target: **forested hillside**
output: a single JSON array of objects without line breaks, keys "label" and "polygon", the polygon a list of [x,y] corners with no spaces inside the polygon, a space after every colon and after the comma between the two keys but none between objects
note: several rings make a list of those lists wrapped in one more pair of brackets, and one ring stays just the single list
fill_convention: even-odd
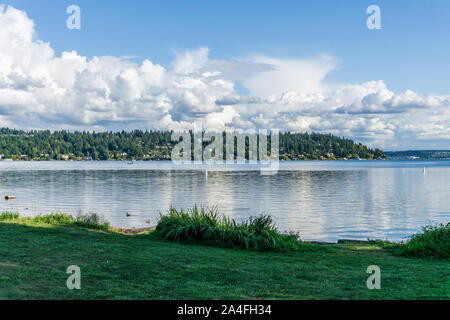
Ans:
[{"label": "forested hillside", "polygon": [[[130,132],[78,132],[60,131],[52,132],[47,130],[39,131],[34,130],[26,131],[4,128],[0,130],[0,158],[18,160],[141,160],[169,160],[175,142],[171,142],[171,131],[145,131],[137,130]],[[326,134],[291,133],[287,132],[280,134],[280,158],[285,160],[300,159],[373,159],[386,157],[380,149],[372,150],[349,139],[341,138]]]}]

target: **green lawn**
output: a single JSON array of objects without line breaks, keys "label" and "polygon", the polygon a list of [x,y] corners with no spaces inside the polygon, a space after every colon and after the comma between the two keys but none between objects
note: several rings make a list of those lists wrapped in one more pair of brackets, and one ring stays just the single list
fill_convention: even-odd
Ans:
[{"label": "green lawn", "polygon": [[[0,299],[450,299],[450,261],[399,257],[393,255],[387,250],[368,243],[318,244],[305,245],[305,250],[283,253],[236,250],[169,242],[161,239],[154,234],[126,235],[110,231],[95,231],[73,226],[55,226],[23,220],[11,222],[0,222]],[[67,277],[66,270],[69,265],[78,265],[81,269],[81,290],[68,290],[66,286]],[[368,275],[365,271],[369,265],[378,265],[381,269],[381,290],[370,290],[365,286]]]}]

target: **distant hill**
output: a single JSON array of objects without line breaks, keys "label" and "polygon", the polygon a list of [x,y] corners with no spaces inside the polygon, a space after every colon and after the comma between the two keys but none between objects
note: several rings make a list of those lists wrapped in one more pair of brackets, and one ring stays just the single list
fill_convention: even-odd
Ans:
[{"label": "distant hill", "polygon": [[[48,130],[36,131],[37,130],[26,131],[4,128],[0,128],[0,159],[27,160],[170,160],[173,147],[176,143],[171,141],[171,131],[147,131],[136,130],[129,132],[124,131],[118,132],[80,132],[58,131],[52,132]],[[385,158],[384,153],[378,149],[373,150],[350,139],[337,137],[330,134],[282,132],[280,136],[280,159],[287,160],[304,160],[319,159],[324,160],[347,159],[372,159]]]},{"label": "distant hill", "polygon": [[450,150],[410,150],[408,151],[388,151],[384,152],[386,156],[390,159],[450,159]]}]

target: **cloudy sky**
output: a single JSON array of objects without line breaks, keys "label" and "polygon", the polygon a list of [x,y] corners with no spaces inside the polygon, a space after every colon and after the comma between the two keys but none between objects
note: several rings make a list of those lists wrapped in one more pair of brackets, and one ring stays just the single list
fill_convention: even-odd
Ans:
[{"label": "cloudy sky", "polygon": [[[0,126],[27,129],[74,129],[100,130],[188,128],[194,121],[202,121],[205,128],[257,128],[332,133],[388,150],[417,149],[450,149],[450,45],[448,40],[450,3],[446,1],[378,1],[381,11],[382,30],[368,30],[366,26],[367,8],[372,2],[357,1],[286,1],[283,6],[274,1],[195,1],[168,1],[163,4],[146,1],[29,1],[18,1],[0,3]],[[81,9],[81,30],[69,30],[66,26],[66,7],[76,3]]]}]

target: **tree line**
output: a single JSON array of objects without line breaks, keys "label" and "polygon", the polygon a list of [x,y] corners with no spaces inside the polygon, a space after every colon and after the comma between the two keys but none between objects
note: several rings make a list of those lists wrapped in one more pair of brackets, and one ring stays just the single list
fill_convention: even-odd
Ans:
[{"label": "tree line", "polygon": [[[105,132],[69,131],[32,130],[28,131],[5,128],[0,128],[0,158],[18,160],[170,160],[172,148],[177,142],[171,140],[172,135],[171,131],[138,130],[114,132],[109,131]],[[280,159],[286,160],[339,159],[372,159],[385,158],[384,152],[378,149],[373,150],[360,143],[355,143],[352,139],[338,137],[328,134],[281,132],[279,137]]]}]

